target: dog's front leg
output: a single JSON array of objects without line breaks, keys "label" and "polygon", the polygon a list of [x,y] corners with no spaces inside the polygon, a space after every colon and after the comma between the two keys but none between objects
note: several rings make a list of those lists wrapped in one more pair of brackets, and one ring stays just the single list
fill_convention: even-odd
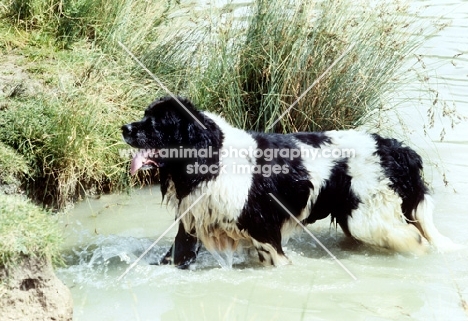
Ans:
[{"label": "dog's front leg", "polygon": [[181,269],[185,269],[189,268],[190,264],[194,262],[197,256],[200,246],[197,238],[194,233],[187,233],[182,223],[180,221],[177,235],[176,235],[174,243],[168,252],[163,258],[159,264],[173,264]]}]

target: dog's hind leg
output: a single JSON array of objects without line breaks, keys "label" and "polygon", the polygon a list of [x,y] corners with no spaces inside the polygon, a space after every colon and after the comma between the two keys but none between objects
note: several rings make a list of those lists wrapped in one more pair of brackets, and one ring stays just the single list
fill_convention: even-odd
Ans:
[{"label": "dog's hind leg", "polygon": [[[353,212],[353,217],[349,217],[349,226],[352,237],[362,242],[372,245],[393,250],[402,253],[412,253],[418,255],[426,253],[429,248],[429,244],[414,225],[404,222],[396,220],[386,222],[377,220],[363,222],[356,218],[361,214],[358,212]],[[381,214],[377,212],[376,216]]]},{"label": "dog's hind leg", "polygon": [[348,225],[349,231],[353,237],[362,242],[373,245],[394,250],[399,252],[416,254],[418,255],[426,253],[429,249],[429,243],[415,226],[407,221],[402,212],[401,207],[401,199],[390,189],[384,188],[362,200],[359,206],[348,219]]},{"label": "dog's hind leg", "polygon": [[441,234],[435,226],[433,222],[433,211],[434,205],[431,196],[427,194],[425,194],[423,199],[418,205],[416,209],[413,213],[414,218],[414,222],[412,222],[435,248],[440,251],[445,251],[456,250],[462,248],[462,246],[455,243],[447,237]]},{"label": "dog's hind leg", "polygon": [[173,264],[181,269],[187,269],[196,259],[200,246],[197,238],[194,233],[187,233],[182,223],[179,223],[179,228],[174,243],[170,249],[160,262],[159,264]]}]

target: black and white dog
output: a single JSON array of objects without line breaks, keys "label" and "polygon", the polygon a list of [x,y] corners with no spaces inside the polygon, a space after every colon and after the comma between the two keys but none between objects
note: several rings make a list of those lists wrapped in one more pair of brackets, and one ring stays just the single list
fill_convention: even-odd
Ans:
[{"label": "black and white dog", "polygon": [[430,242],[438,249],[450,245],[451,241],[439,233],[432,221],[433,203],[421,176],[422,159],[415,151],[396,140],[358,131],[302,132],[282,135],[249,132],[233,127],[220,117],[210,113],[198,111],[188,99],[178,98],[184,108],[173,98],[167,97],[154,101],[145,111],[143,120],[122,126],[123,136],[128,144],[140,150],[132,160],[131,173],[148,166],[159,166],[162,194],[176,210],[176,217],[183,215],[174,244],[161,263],[171,263],[185,269],[195,260],[201,243],[213,254],[230,253],[241,248],[256,248],[260,261],[267,265],[281,265],[289,263],[281,244],[299,227],[291,214],[305,225],[330,216],[332,221],[340,226],[346,235],[365,243],[402,252],[421,254],[430,249]]}]

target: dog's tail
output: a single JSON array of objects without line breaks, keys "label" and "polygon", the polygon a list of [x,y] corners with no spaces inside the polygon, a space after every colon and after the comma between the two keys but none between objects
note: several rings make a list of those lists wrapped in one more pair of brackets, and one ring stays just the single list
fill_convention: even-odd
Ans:
[{"label": "dog's tail", "polygon": [[452,251],[460,249],[464,247],[455,243],[447,237],[441,234],[434,225],[433,218],[434,203],[432,198],[429,194],[425,194],[423,199],[418,205],[414,212],[415,224],[416,226],[427,240],[440,252]]}]

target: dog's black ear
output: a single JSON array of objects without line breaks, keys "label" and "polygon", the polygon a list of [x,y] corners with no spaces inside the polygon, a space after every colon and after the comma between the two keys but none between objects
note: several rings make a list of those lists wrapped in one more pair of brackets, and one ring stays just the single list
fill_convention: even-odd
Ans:
[{"label": "dog's black ear", "polygon": [[187,126],[187,134],[190,144],[195,148],[206,148],[210,147],[214,150],[218,150],[221,148],[223,139],[223,134],[220,128],[216,125],[214,121],[209,118],[201,113],[197,113],[201,121],[205,128],[204,128],[197,122],[193,119]]},{"label": "dog's black ear", "polygon": [[178,97],[179,102],[185,107],[183,107],[177,102],[173,100],[173,107],[177,108],[177,112],[181,117],[180,121],[181,121],[180,127],[181,131],[185,131],[185,138],[184,142],[188,142],[190,147],[199,148],[206,148],[210,146],[214,149],[218,149],[221,147],[223,136],[220,129],[213,120],[208,117],[202,112],[198,110],[191,101],[185,98]]},{"label": "dog's black ear", "polygon": [[207,117],[204,117],[203,113],[199,111],[189,99],[178,97],[179,102],[172,101],[173,107],[177,109],[179,115],[185,120],[190,123],[195,122],[200,128],[205,129],[206,127],[205,121]]}]

